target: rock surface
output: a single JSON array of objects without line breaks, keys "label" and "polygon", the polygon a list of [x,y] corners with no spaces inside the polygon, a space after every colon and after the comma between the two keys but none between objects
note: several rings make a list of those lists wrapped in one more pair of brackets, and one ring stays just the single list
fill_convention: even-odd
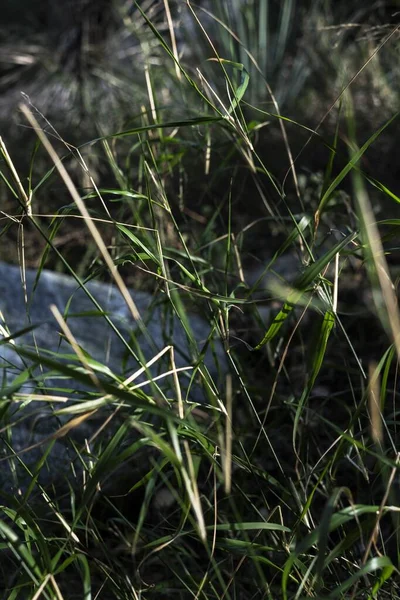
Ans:
[{"label": "rock surface", "polygon": [[[3,493],[12,494],[29,484],[31,476],[14,458],[13,464],[5,457],[23,450],[32,445],[37,445],[33,450],[23,452],[21,457],[28,468],[33,468],[49,443],[40,444],[60,428],[63,422],[53,416],[50,403],[30,400],[29,396],[31,392],[50,394],[73,397],[72,388],[80,401],[88,396],[88,389],[65,377],[53,372],[46,376],[47,367],[40,363],[40,358],[34,361],[18,355],[14,344],[59,361],[62,354],[68,354],[69,358],[60,359],[81,367],[70,345],[60,334],[60,328],[50,310],[50,305],[55,305],[60,310],[80,347],[94,360],[110,369],[112,373],[124,380],[140,368],[139,353],[146,363],[167,345],[173,345],[176,367],[187,367],[195,363],[195,355],[204,345],[210,332],[211,325],[195,314],[190,320],[191,334],[187,333],[181,322],[167,310],[162,297],[156,298],[145,292],[129,290],[141,316],[141,326],[133,319],[119,290],[113,285],[96,282],[87,282],[84,287],[96,300],[104,313],[100,312],[88,295],[72,277],[43,270],[37,280],[37,271],[25,270],[23,286],[19,267],[0,263],[0,285],[1,337],[16,334],[28,326],[33,326],[32,330],[0,345],[0,361],[3,388],[0,436],[3,440],[0,467],[0,486]],[[51,451],[51,457],[41,471],[40,480],[44,485],[52,481],[69,467],[70,459],[67,441],[63,439],[56,441]],[[208,349],[205,356],[205,363],[212,377],[218,375],[217,364],[224,369],[226,365],[221,343],[215,343],[214,352]],[[190,401],[204,401],[204,392],[199,385],[189,385],[191,370],[179,373],[180,386]],[[159,396],[163,395],[173,400],[177,398],[172,375],[170,375],[157,381],[160,387]],[[168,352],[150,368],[151,376],[157,376],[171,369],[170,356]],[[89,421],[75,431],[75,438],[82,440],[93,434],[96,426]],[[18,379],[29,366],[34,374],[21,385]],[[27,394],[25,403],[15,401],[15,391]],[[117,335],[105,318],[106,313],[122,337]],[[148,385],[142,389],[150,394],[157,393],[157,389]],[[135,382],[147,380],[148,376],[144,372]],[[50,355],[45,351],[51,351],[57,355]],[[104,374],[100,372],[99,377],[104,379]]]}]

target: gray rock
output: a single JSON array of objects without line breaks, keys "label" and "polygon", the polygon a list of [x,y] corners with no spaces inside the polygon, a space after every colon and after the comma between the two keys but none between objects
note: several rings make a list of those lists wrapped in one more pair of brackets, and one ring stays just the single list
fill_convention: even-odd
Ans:
[{"label": "gray rock", "polygon": [[[289,252],[280,256],[271,264],[271,256],[264,256],[263,260],[249,267],[246,273],[246,281],[248,285],[252,290],[252,299],[270,297],[276,296],[276,290],[277,286],[291,286],[295,280],[301,273],[302,267],[300,259],[294,252]],[[274,314],[279,308],[273,307],[271,301],[266,304],[259,304],[257,307],[259,315],[265,326],[268,326]]]},{"label": "gray rock", "polygon": [[[2,399],[3,407],[0,434],[3,438],[2,451],[3,459],[0,463],[0,487],[6,494],[25,489],[32,477],[18,460],[4,460],[5,456],[24,451],[21,457],[28,468],[33,470],[52,436],[71,416],[55,417],[49,402],[30,401],[29,394],[34,392],[71,397],[69,405],[90,398],[88,390],[96,391],[96,387],[80,383],[50,369],[40,357],[50,356],[53,360],[84,369],[76,358],[70,345],[60,334],[60,329],[49,307],[54,304],[61,311],[77,342],[92,360],[108,368],[109,372],[91,363],[99,379],[117,384],[137,371],[144,364],[139,360],[148,361],[167,345],[173,345],[176,367],[190,367],[187,371],[179,372],[179,379],[183,393],[191,401],[200,402],[204,400],[204,391],[209,385],[189,384],[193,365],[210,333],[211,325],[195,314],[190,319],[191,333],[187,332],[177,317],[171,314],[170,304],[163,302],[163,293],[156,299],[144,292],[129,290],[141,316],[141,323],[135,322],[119,290],[113,285],[91,281],[84,285],[101,307],[102,314],[87,294],[72,277],[43,270],[36,282],[37,273],[33,270],[25,270],[26,296],[21,281],[20,268],[0,263],[0,303],[2,335],[16,335],[12,340],[0,345],[0,363],[3,387]],[[71,459],[67,439],[63,438],[55,443],[51,451],[51,457],[41,471],[40,480],[44,486],[53,481],[70,466]],[[220,369],[224,372],[226,364],[221,344],[217,342],[213,347],[206,350],[204,362],[211,376],[216,377]],[[157,381],[157,387],[148,384],[143,388],[148,394],[175,400],[176,394],[173,378],[170,374]],[[148,370],[135,380],[135,384],[171,370],[169,351]],[[74,431],[74,439],[81,442],[95,432],[99,424],[90,420]],[[36,359],[18,354],[18,347],[29,348],[38,355]],[[25,403],[15,401],[15,391],[27,394]],[[29,368],[30,377],[21,383],[21,375]],[[109,318],[121,337],[115,331],[104,315]],[[17,335],[28,326],[34,329]],[[27,452],[26,447],[36,446]],[[102,395],[98,390],[96,398]]]}]

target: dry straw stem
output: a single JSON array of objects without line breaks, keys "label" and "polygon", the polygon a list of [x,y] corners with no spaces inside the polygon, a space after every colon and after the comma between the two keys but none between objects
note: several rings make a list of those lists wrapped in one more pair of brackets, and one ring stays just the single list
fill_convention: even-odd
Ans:
[{"label": "dry straw stem", "polygon": [[15,183],[17,187],[18,193],[19,198],[25,209],[27,215],[32,217],[31,200],[26,193],[22,185],[21,181],[6,147],[6,146],[2,138],[0,136],[0,154],[2,154],[5,161],[11,173]]},{"label": "dry straw stem", "polygon": [[372,362],[369,366],[369,378],[370,382],[369,387],[369,403],[371,427],[371,437],[376,444],[381,444],[383,440],[382,417],[380,403],[380,389],[379,372],[376,363]]},{"label": "dry straw stem", "polygon": [[232,416],[233,418],[232,409],[232,398],[233,394],[232,387],[232,377],[228,374],[226,381],[226,387],[227,409],[225,431],[225,441],[224,446],[222,449],[222,461],[225,484],[225,492],[228,496],[231,492],[232,482]]},{"label": "dry straw stem", "polygon": [[29,108],[24,104],[20,104],[20,109],[37,134],[40,140],[54,163],[70,194],[82,215],[89,230],[102,256],[132,315],[135,320],[140,325],[142,322],[139,312],[131,296],[108,251],[106,246],[74,184],[72,180],[55,150]]},{"label": "dry straw stem", "polygon": [[398,467],[400,460],[400,453],[398,453],[395,460],[396,466],[392,468],[385,492],[380,505],[377,513],[375,526],[369,539],[366,547],[362,561],[362,564],[366,564],[368,558],[372,547],[378,539],[380,522],[384,514],[384,510],[387,504],[389,498],[390,492],[395,481],[396,474],[398,473]]},{"label": "dry straw stem", "polygon": [[383,300],[385,305],[391,335],[396,351],[398,360],[400,361],[400,317],[398,303],[394,286],[391,280],[389,271],[378,229],[371,207],[367,192],[364,185],[360,182],[357,188],[357,201],[365,232],[371,255],[371,259],[374,263],[376,272],[378,278]]},{"label": "dry straw stem", "polygon": [[179,58],[173,22],[170,9],[168,0],[164,0],[164,5],[167,22],[170,35],[172,50],[173,55],[175,59],[175,70],[178,81],[181,81],[182,75],[179,66],[178,67]]}]

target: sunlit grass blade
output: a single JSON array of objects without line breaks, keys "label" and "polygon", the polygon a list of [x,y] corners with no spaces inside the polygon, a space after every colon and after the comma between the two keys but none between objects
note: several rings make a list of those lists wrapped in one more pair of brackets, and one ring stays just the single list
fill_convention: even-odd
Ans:
[{"label": "sunlit grass blade", "polygon": [[343,598],[343,594],[363,578],[369,574],[375,574],[376,571],[383,571],[379,578],[378,582],[374,585],[369,598],[375,598],[375,590],[378,591],[383,583],[391,576],[394,570],[394,565],[388,556],[378,556],[371,559],[364,565],[353,575],[340,585],[335,591],[330,593],[328,597],[330,599]]},{"label": "sunlit grass blade", "polygon": [[[360,227],[361,237],[366,260],[366,266],[370,278],[373,296],[377,312],[383,326],[393,342],[396,349],[398,360],[400,360],[400,314],[397,296],[390,275],[379,231],[374,217],[366,188],[359,172],[353,171],[352,178]],[[350,135],[352,135],[352,125],[351,116],[348,117]],[[384,127],[385,127],[395,118],[393,117]],[[354,145],[356,140],[352,139]]]},{"label": "sunlit grass blade", "polygon": [[320,370],[323,363],[327,346],[331,332],[335,324],[335,314],[331,311],[327,311],[324,316],[319,334],[317,343],[315,344],[313,357],[311,361],[308,385],[310,389],[313,387]]},{"label": "sunlit grass blade", "polygon": [[221,58],[209,60],[216,60],[222,65],[227,65],[231,67],[239,72],[241,77],[239,85],[235,88],[231,83],[231,87],[234,92],[234,97],[232,101],[228,110],[228,114],[230,114],[237,108],[245,93],[248,86],[250,77],[247,71],[241,63],[233,62],[233,61]]},{"label": "sunlit grass blade", "polygon": [[[318,527],[303,539],[292,553],[285,564],[284,571],[282,578],[282,585],[283,599],[288,600],[288,590],[287,588],[289,576],[296,565],[298,558],[304,555],[311,548],[317,545],[322,530]],[[366,514],[376,514],[379,506],[354,505],[329,515],[329,522],[324,524],[324,531],[323,535],[326,536],[326,532],[330,533],[352,520]],[[380,563],[372,563],[373,568],[382,568],[392,564],[389,558],[383,557],[385,560]],[[345,589],[348,589],[358,578],[357,574],[344,584]]]},{"label": "sunlit grass blade", "polygon": [[308,379],[306,386],[302,394],[297,407],[293,427],[293,442],[294,448],[300,420],[305,405],[314,385],[323,363],[327,347],[331,332],[335,324],[335,316],[333,312],[327,311],[324,316],[315,344],[309,368]]},{"label": "sunlit grass blade", "polygon": [[357,233],[352,233],[338,243],[330,250],[319,259],[310,265],[303,274],[296,279],[293,285],[293,289],[288,296],[286,301],[281,311],[277,314],[262,340],[255,349],[259,349],[274,338],[278,333],[281,327],[296,305],[309,285],[311,285],[314,281],[335,256],[338,253],[357,237]]},{"label": "sunlit grass blade", "polygon": [[350,160],[325,191],[321,199],[315,216],[316,222],[318,222],[332,194],[349,172],[353,170],[354,167],[369,147],[380,135],[385,129],[391,125],[398,115],[397,113],[392,117],[371,136],[358,151],[353,154]]}]

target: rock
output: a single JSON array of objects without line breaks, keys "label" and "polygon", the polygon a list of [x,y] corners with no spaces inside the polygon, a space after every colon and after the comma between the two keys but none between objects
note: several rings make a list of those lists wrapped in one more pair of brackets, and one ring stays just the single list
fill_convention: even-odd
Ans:
[{"label": "rock", "polygon": [[[261,303],[257,305],[258,314],[265,326],[269,326],[271,320],[281,305],[280,299],[274,307],[273,297],[276,296],[276,286],[292,286],[295,280],[301,273],[302,265],[299,257],[293,252],[289,252],[280,256],[270,265],[271,261],[271,256],[266,255],[263,259],[249,267],[246,272],[246,281],[249,287],[253,290],[252,299],[257,299],[269,297],[270,299],[268,303]],[[270,268],[266,270],[269,264]]]},{"label": "rock", "polygon": [[[30,347],[31,352],[83,368],[74,357],[72,347],[60,334],[60,329],[49,307],[54,304],[64,316],[77,342],[90,358],[107,367],[116,376],[124,380],[140,368],[139,352],[147,362],[168,345],[173,345],[176,367],[189,367],[195,363],[196,345],[200,351],[209,336],[211,325],[195,314],[190,319],[192,341],[179,320],[162,301],[162,294],[156,299],[146,292],[129,290],[142,318],[141,326],[133,319],[119,290],[113,285],[91,281],[85,284],[86,290],[96,299],[104,313],[100,313],[89,297],[72,277],[43,270],[36,282],[37,271],[25,270],[27,295],[25,299],[20,268],[0,263],[0,302],[2,334],[16,334],[28,326],[33,329],[0,346],[0,359],[2,371],[3,393],[3,419],[0,436],[8,437],[7,444],[3,443],[3,456],[22,451],[32,445],[37,447],[20,455],[27,467],[33,468],[47,447],[51,437],[71,416],[55,417],[50,403],[30,400],[29,392],[71,397],[70,403],[90,399],[89,388],[49,370],[39,358],[35,361],[19,355],[14,346]],[[71,459],[66,437],[54,443],[50,458],[40,474],[41,484],[46,485],[68,469]],[[31,476],[14,459],[14,465],[3,459],[0,463],[0,487],[7,494],[27,487]],[[221,344],[216,342],[213,353],[210,348],[206,351],[204,362],[211,376],[216,377],[219,369],[226,370],[226,363]],[[200,402],[204,400],[204,387],[198,384],[190,385],[191,370],[178,373],[181,389],[190,401]],[[143,389],[149,394],[176,400],[174,378],[170,375],[157,381],[159,392],[148,384]],[[73,431],[75,441],[82,442],[96,431],[98,425],[89,420]],[[149,369],[153,377],[171,370],[170,353],[168,352]],[[18,379],[29,366],[32,370],[32,376],[21,384]],[[27,394],[25,403],[15,401],[15,390]],[[103,380],[113,381],[101,368],[96,374]],[[108,315],[120,334],[121,340],[104,317]],[[143,372],[135,383],[146,381],[149,377]],[[12,427],[5,427],[8,421],[13,423]]]}]

